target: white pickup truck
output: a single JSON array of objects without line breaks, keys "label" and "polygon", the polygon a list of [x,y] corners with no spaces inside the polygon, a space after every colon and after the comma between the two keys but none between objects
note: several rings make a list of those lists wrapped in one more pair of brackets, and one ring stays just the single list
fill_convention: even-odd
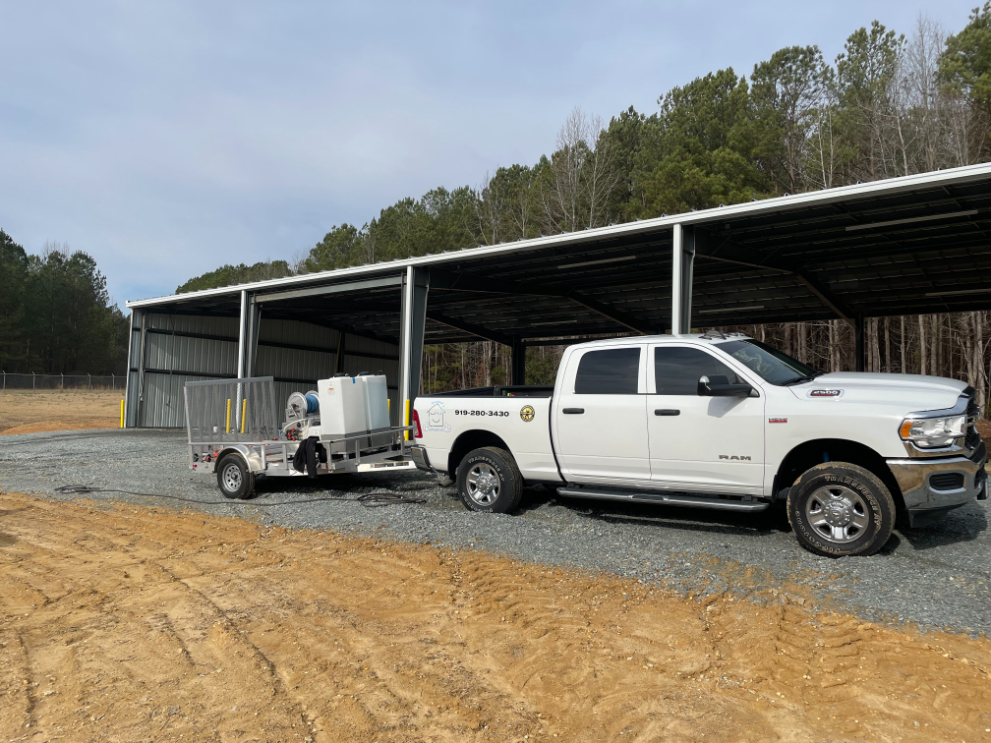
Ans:
[{"label": "white pickup truck", "polygon": [[562,496],[745,511],[763,511],[778,499],[786,499],[789,519],[801,544],[815,553],[832,556],[873,554],[885,545],[899,516],[912,527],[936,520],[952,509],[987,496],[985,465],[987,450],[974,426],[978,411],[974,390],[961,381],[928,376],[861,373],[822,373],[748,336],[710,332],[706,334],[615,339],[572,345],[563,355],[554,387],[493,387],[422,396],[415,400],[413,457],[418,467],[456,481],[462,503],[472,511],[511,512],[519,506],[525,482],[551,485]]}]

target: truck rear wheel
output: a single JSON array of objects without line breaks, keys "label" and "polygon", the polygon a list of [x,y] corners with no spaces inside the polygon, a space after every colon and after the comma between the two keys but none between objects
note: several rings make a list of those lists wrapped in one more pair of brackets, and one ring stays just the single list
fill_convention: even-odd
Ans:
[{"label": "truck rear wheel", "polygon": [[483,447],[472,451],[464,458],[458,468],[457,484],[459,497],[469,510],[496,513],[508,513],[513,511],[519,506],[523,491],[523,480],[514,459],[508,451],[495,447]]},{"label": "truck rear wheel", "polygon": [[244,459],[238,454],[233,453],[225,455],[216,468],[218,485],[225,498],[245,500],[253,494],[255,483],[255,475],[250,472]]},{"label": "truck rear wheel", "polygon": [[896,516],[895,503],[887,487],[873,473],[857,465],[841,462],[820,464],[807,470],[790,490],[787,503],[788,517],[799,541],[805,548],[817,554],[832,557],[873,554],[879,551],[891,536]]}]

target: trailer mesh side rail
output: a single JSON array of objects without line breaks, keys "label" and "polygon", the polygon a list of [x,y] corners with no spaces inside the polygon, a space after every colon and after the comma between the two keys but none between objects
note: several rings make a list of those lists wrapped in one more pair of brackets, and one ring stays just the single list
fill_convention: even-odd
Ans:
[{"label": "trailer mesh side rail", "polygon": [[185,386],[185,400],[187,427],[190,444],[204,444],[246,443],[276,440],[280,438],[279,409],[276,399],[273,376],[188,382]]}]

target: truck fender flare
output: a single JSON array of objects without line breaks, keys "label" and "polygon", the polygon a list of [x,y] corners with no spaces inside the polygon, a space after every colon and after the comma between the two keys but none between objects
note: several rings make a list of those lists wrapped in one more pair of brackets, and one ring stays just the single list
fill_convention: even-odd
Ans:
[{"label": "truck fender flare", "polygon": [[459,434],[453,443],[449,452],[447,465],[449,477],[456,478],[457,468],[465,456],[475,449],[487,446],[495,446],[508,452],[515,460],[515,456],[510,447],[501,437],[490,431],[483,429],[470,429]]},{"label": "truck fender flare", "polygon": [[863,443],[847,439],[810,439],[794,446],[781,461],[774,476],[773,486],[776,496],[793,484],[793,479],[812,466],[834,461],[857,465],[863,467],[878,477],[891,493],[898,508],[902,508],[904,504],[901,490],[884,457],[871,447]]}]

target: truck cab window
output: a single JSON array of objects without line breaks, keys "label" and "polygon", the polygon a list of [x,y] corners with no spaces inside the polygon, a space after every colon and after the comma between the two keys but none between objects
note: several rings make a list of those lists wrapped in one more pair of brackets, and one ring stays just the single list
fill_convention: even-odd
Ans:
[{"label": "truck cab window", "polygon": [[724,377],[726,383],[737,384],[742,382],[732,370],[713,356],[699,349],[683,347],[657,347],[654,354],[656,395],[697,395],[698,383],[701,376],[707,376],[712,381],[724,381],[713,377]]},{"label": "truck cab window", "polygon": [[641,350],[637,348],[625,348],[586,352],[582,357],[576,374],[575,387],[575,394],[619,394],[636,395],[638,391],[638,382]]}]

